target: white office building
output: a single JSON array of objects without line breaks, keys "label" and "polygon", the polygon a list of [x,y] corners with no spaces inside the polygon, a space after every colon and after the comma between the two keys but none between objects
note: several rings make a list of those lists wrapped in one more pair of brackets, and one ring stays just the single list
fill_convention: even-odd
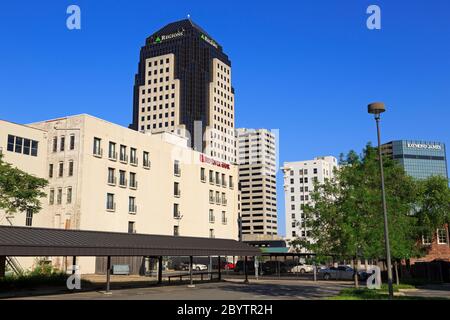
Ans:
[{"label": "white office building", "polygon": [[322,184],[327,179],[332,179],[334,176],[334,171],[338,166],[337,159],[332,156],[326,156],[324,157],[317,157],[312,160],[293,162],[285,162],[282,169],[284,173],[285,210],[286,219],[286,239],[289,241],[298,238],[305,238],[309,237],[308,228],[304,220],[303,208],[305,204],[311,203],[311,199],[310,194],[313,190],[315,181]]}]

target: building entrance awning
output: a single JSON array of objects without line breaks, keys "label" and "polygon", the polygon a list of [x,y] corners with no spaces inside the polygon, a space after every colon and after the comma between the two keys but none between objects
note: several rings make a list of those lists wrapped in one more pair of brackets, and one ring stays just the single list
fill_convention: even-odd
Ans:
[{"label": "building entrance awning", "polygon": [[260,250],[243,243],[234,240],[192,237],[135,234],[108,232],[72,230],[24,227],[0,226],[0,256],[257,256],[261,255]]}]

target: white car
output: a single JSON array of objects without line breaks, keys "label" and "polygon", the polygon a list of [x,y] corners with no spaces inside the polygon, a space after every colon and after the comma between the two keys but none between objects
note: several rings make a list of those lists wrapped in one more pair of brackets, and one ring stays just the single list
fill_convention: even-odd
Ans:
[{"label": "white car", "polygon": [[303,274],[304,273],[308,273],[313,272],[314,268],[312,265],[300,264],[297,265],[291,268],[291,272],[294,273],[299,273]]},{"label": "white car", "polygon": [[208,270],[208,266],[204,264],[195,264],[194,262],[192,269],[193,267],[193,270],[197,271],[201,271]]}]

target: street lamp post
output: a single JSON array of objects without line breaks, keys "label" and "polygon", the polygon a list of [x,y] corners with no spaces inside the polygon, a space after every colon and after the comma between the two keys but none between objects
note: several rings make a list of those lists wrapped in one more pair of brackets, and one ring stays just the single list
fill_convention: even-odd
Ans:
[{"label": "street lamp post", "polygon": [[392,273],[391,260],[389,238],[388,222],[386,200],[385,192],[384,173],[382,156],[381,147],[380,122],[380,117],[381,113],[385,112],[385,107],[383,103],[379,102],[375,102],[368,105],[368,112],[375,115],[376,124],[377,126],[378,148],[378,152],[380,168],[381,180],[382,197],[384,220],[384,229],[385,245],[388,274],[388,278],[389,298],[392,299],[393,297],[393,290]]}]

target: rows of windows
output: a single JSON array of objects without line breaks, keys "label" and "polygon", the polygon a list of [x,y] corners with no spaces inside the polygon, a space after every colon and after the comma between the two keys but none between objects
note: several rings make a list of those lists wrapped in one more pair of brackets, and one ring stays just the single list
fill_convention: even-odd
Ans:
[{"label": "rows of windows", "polygon": [[[106,198],[106,210],[109,212],[114,212],[116,211],[116,207],[115,194],[113,193],[107,193]],[[137,204],[136,197],[132,196],[128,196],[128,213],[133,215],[137,214]]]},{"label": "rows of windows", "polygon": [[212,204],[217,204],[226,206],[227,204],[226,193],[221,192],[212,190],[209,190],[209,202]]},{"label": "rows of windows", "polygon": [[8,135],[7,142],[7,149],[8,151],[27,155],[36,156],[38,155],[38,141],[26,138],[24,138],[12,135]]},{"label": "rows of windows", "polygon": [[143,113],[147,111],[147,112],[156,111],[160,110],[161,112],[163,109],[168,110],[170,106],[171,109],[175,108],[175,103],[173,102],[171,103],[167,103],[156,105],[156,104],[152,106],[148,106],[147,109],[144,107],[141,108],[141,112]]},{"label": "rows of windows", "polygon": [[[209,213],[208,218],[209,216],[209,223],[215,223],[216,219],[215,218],[214,209],[209,209]],[[227,218],[226,211],[221,211],[221,223],[224,225],[226,225],[228,222]]]},{"label": "rows of windows", "polygon": [[[228,176],[228,181],[227,183],[227,178],[226,174],[225,174],[211,170],[209,170],[209,183],[211,184],[215,184],[226,188],[228,184],[228,188],[232,189],[234,188],[233,176]],[[207,180],[206,173],[206,169],[202,167],[201,169],[200,167],[200,180],[205,183]]]},{"label": "rows of windows", "polygon": [[[179,225],[174,225],[173,228],[173,235],[175,236],[179,236],[180,234],[180,229]],[[215,233],[214,229],[210,228],[212,229],[209,229],[209,237],[211,238],[215,238]]]},{"label": "rows of windows", "polygon": [[[56,165],[52,163],[49,164],[48,171],[48,177],[51,178],[55,177],[61,178],[65,176],[64,174],[65,172],[64,166],[65,162],[61,161],[56,164]],[[73,160],[69,160],[67,164],[67,176],[70,177],[74,175],[74,162]],[[55,168],[56,170],[56,175],[55,172]]]},{"label": "rows of windows", "polygon": [[[61,187],[57,188],[51,188],[49,191],[49,205],[61,205],[63,202],[63,189],[64,188]],[[73,188],[70,186],[65,188],[66,190],[66,199],[65,203],[67,204],[71,204],[72,203],[73,195]]]},{"label": "rows of windows", "polygon": [[[60,135],[62,136],[54,136],[52,140],[52,152],[58,152],[58,150],[62,152],[66,150],[66,136],[64,135]],[[76,139],[74,134],[70,134],[72,135],[69,135],[69,140],[68,149],[70,150],[74,150],[75,148],[75,139]],[[59,139],[59,143],[58,145],[58,141]],[[59,144],[59,149],[58,147]]]},{"label": "rows of windows", "polygon": [[[109,167],[108,170],[107,183],[110,185],[115,186],[117,183],[116,171],[120,172],[119,173],[119,180],[118,185],[121,187],[125,187],[129,186],[132,189],[137,189],[138,183],[136,178],[137,174],[133,172],[129,172],[129,174],[124,170],[116,170],[115,168]],[[128,175],[129,179],[126,179]]]},{"label": "rows of windows", "polygon": [[[437,242],[437,244],[448,244],[448,236],[447,229],[437,229],[437,231],[435,235],[434,236]],[[433,239],[432,239],[431,235],[427,234],[429,235],[423,235],[422,238],[422,244],[427,245],[431,245]]]},{"label": "rows of windows", "polygon": [[[127,146],[120,144],[119,147],[119,152],[117,152],[117,147],[115,142],[109,141],[108,156],[109,160],[116,161],[118,160],[123,163],[128,163],[134,166],[138,165],[137,149],[132,147],[128,148]],[[93,150],[93,154],[98,157],[103,157],[103,150],[101,146],[102,139],[94,136]],[[149,152],[143,150],[142,155],[143,167],[148,169],[150,166]],[[127,152],[129,148],[129,153]]]}]

